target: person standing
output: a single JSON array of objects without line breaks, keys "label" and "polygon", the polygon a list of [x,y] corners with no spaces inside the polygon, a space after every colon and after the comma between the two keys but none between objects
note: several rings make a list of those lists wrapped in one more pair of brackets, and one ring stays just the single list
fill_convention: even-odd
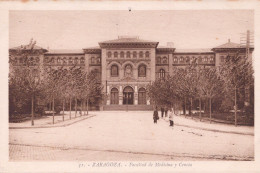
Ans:
[{"label": "person standing", "polygon": [[153,113],[154,124],[155,122],[157,125],[157,121],[159,118],[157,108],[158,107],[156,107]]},{"label": "person standing", "polygon": [[168,115],[168,107],[166,105],[165,110],[165,117],[169,116]]},{"label": "person standing", "polygon": [[163,119],[164,112],[164,108],[162,106],[161,108],[161,116]]},{"label": "person standing", "polygon": [[173,121],[173,117],[174,113],[172,108],[169,115],[170,126],[174,127],[173,126],[174,122]]}]

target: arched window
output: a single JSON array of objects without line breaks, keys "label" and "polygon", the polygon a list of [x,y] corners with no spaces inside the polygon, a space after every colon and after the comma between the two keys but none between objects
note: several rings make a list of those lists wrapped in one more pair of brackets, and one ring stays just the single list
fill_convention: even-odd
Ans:
[{"label": "arched window", "polygon": [[84,57],[81,57],[80,62],[82,64],[84,64]]},{"label": "arched window", "polygon": [[161,57],[157,57],[157,64],[161,64]]},{"label": "arched window", "polygon": [[133,58],[137,58],[137,52],[135,50],[133,53]]},{"label": "arched window", "polygon": [[111,104],[119,104],[119,94],[117,93],[119,93],[117,88],[112,88],[111,91],[111,96],[110,101],[111,99]]},{"label": "arched window", "polygon": [[66,65],[67,63],[67,58],[65,56],[63,59],[63,64]]},{"label": "arched window", "polygon": [[114,52],[114,58],[118,58],[118,52]]},{"label": "arched window", "polygon": [[190,57],[188,56],[186,56],[186,63],[189,63],[190,61]]},{"label": "arched window", "polygon": [[205,56],[204,61],[207,62],[208,62],[208,58],[209,57]]},{"label": "arched window", "polygon": [[149,58],[149,51],[146,51],[145,53],[145,57],[148,58]]},{"label": "arched window", "polygon": [[69,57],[69,64],[70,64],[74,63],[72,61],[72,57]]},{"label": "arched window", "polygon": [[143,58],[143,52],[141,50],[139,53],[139,58]]},{"label": "arched window", "polygon": [[138,77],[146,77],[146,66],[144,65],[140,65],[138,69]]},{"label": "arched window", "polygon": [[160,69],[159,74],[159,78],[161,79],[165,78],[165,70],[164,69]]},{"label": "arched window", "polygon": [[96,63],[99,64],[100,64],[101,60],[101,58],[99,57],[96,58]]},{"label": "arched window", "polygon": [[120,52],[120,58],[124,58],[124,52]]},{"label": "arched window", "polygon": [[111,68],[111,76],[113,77],[117,77],[118,75],[118,66],[116,65],[112,65]]},{"label": "arched window", "polygon": [[130,58],[130,53],[131,52],[127,51],[126,56],[128,58]]},{"label": "arched window", "polygon": [[110,51],[109,51],[107,55],[109,59],[110,57],[111,59],[112,53]]},{"label": "arched window", "polygon": [[60,64],[60,60],[61,61],[59,56],[57,59],[57,63]]},{"label": "arched window", "polygon": [[77,64],[78,62],[78,58],[77,56],[74,60],[74,63]]},{"label": "arched window", "polygon": [[91,64],[95,64],[95,57],[91,57]]},{"label": "arched window", "polygon": [[182,61],[183,63],[184,59],[181,55],[180,60],[181,63]]},{"label": "arched window", "polygon": [[178,62],[178,58],[175,56],[173,59],[174,63],[177,63]]},{"label": "arched window", "polygon": [[141,105],[146,104],[146,90],[144,88],[140,88],[138,92],[138,104]]},{"label": "arched window", "polygon": [[162,60],[162,64],[167,64],[168,60],[167,62],[167,57],[165,55]]}]

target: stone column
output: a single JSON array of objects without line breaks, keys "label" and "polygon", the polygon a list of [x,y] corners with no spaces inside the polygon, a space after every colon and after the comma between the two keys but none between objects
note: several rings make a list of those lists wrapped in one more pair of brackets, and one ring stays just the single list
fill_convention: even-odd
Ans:
[{"label": "stone column", "polygon": [[123,95],[122,86],[119,86],[119,105],[122,105],[123,103]]},{"label": "stone column", "polygon": [[110,98],[111,100],[110,93],[111,95],[110,91],[110,88],[111,87],[107,86],[107,100],[106,105],[110,105],[110,101],[111,103]]},{"label": "stone column", "polygon": [[135,86],[134,91],[134,105],[138,105],[138,91],[137,86]]},{"label": "stone column", "polygon": [[173,53],[169,54],[169,75],[172,75],[173,71],[173,64],[172,66],[173,62],[173,54],[171,54]]},{"label": "stone column", "polygon": [[[106,73],[107,72],[106,69],[107,68],[106,65],[106,49],[103,49],[102,47],[101,52],[101,70],[102,68],[101,73],[101,80],[103,87],[104,85],[103,90],[104,94],[106,91],[106,82],[107,78]],[[99,110],[103,110],[103,105],[106,104],[106,100],[104,100],[102,104],[101,106],[100,104],[100,108],[102,108]]]}]

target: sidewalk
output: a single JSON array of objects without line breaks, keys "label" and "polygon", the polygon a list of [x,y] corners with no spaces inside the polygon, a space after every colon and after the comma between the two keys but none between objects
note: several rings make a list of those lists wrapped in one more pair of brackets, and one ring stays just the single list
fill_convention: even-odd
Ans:
[{"label": "sidewalk", "polygon": [[[226,124],[214,122],[210,123],[209,121],[202,120],[201,122],[199,119],[195,118],[188,117],[177,115],[179,116],[174,116],[174,125],[179,126],[198,129],[203,130],[216,132],[227,133],[240,134],[245,135],[249,135],[254,136],[254,126],[242,126],[238,125],[237,127],[234,125],[230,124]],[[166,117],[165,120],[168,121],[168,117]]]},{"label": "sidewalk", "polygon": [[31,126],[31,120],[26,121],[19,123],[9,123],[9,129],[16,129],[35,128],[45,128],[60,127],[64,127],[92,117],[96,115],[93,114],[85,115],[80,116],[79,112],[75,118],[75,112],[72,112],[71,114],[71,118],[70,120],[69,112],[65,112],[64,118],[64,122],[63,120],[63,116],[61,115],[55,115],[54,118],[54,125],[53,122],[53,116],[49,115],[51,116],[41,117],[43,118],[39,119],[34,120],[34,126]]}]

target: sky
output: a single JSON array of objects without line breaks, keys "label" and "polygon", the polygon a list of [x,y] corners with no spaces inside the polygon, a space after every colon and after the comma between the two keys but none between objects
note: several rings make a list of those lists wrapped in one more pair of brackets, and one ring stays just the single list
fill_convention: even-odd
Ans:
[{"label": "sky", "polygon": [[166,46],[167,42],[173,42],[176,49],[181,49],[211,48],[226,43],[229,39],[233,42],[240,43],[241,33],[246,33],[247,30],[254,31],[254,11],[252,10],[187,10],[155,11],[115,11],[111,10],[109,11],[10,11],[9,16],[9,47],[13,47],[28,44],[31,38],[36,40],[38,46],[45,48],[56,49],[80,49],[89,47],[98,46],[98,42],[116,39],[120,36],[139,36],[140,39],[158,41],[160,46]]}]

